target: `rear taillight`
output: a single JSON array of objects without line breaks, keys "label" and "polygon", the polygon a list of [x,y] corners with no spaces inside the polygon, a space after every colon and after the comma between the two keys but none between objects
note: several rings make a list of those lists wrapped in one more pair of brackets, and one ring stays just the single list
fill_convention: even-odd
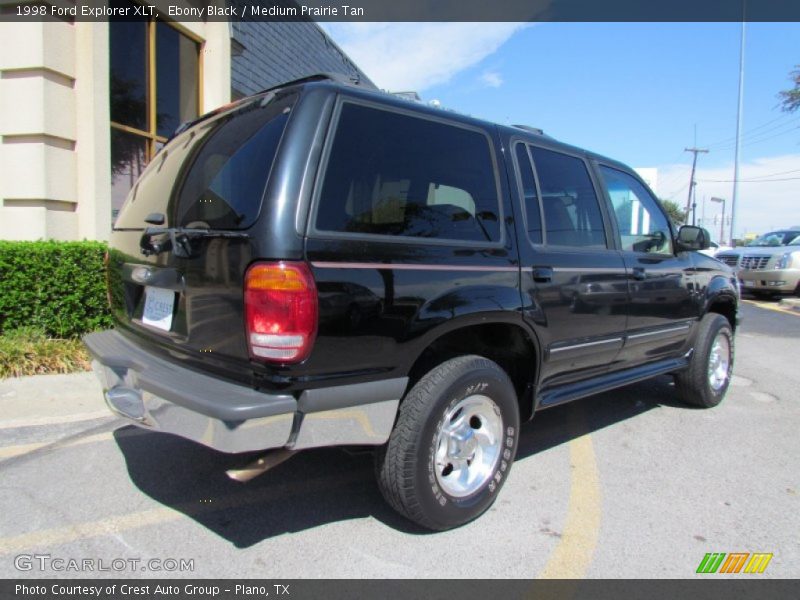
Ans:
[{"label": "rear taillight", "polygon": [[255,263],[248,270],[245,277],[245,290],[244,294],[246,330],[250,355],[253,359],[279,363],[295,363],[304,360],[310,353],[317,330],[318,306],[316,287],[311,271],[305,263],[279,262],[275,263]]}]

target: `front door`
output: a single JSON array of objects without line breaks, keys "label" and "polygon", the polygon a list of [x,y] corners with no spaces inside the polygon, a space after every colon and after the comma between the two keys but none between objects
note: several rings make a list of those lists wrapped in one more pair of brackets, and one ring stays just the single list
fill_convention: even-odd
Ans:
[{"label": "front door", "polygon": [[622,254],[629,277],[630,301],[625,345],[619,357],[624,363],[635,364],[668,357],[679,351],[684,344],[697,311],[692,297],[693,265],[690,252],[675,253],[672,231],[666,216],[655,198],[641,182],[630,174],[607,165],[599,165],[599,172],[605,184],[619,230]]},{"label": "front door", "polygon": [[543,350],[541,381],[543,387],[580,380],[608,370],[623,344],[628,296],[625,265],[620,253],[610,242],[612,234],[584,157],[517,141],[511,148],[515,158],[524,232],[520,232],[521,286],[525,318],[537,333]]}]

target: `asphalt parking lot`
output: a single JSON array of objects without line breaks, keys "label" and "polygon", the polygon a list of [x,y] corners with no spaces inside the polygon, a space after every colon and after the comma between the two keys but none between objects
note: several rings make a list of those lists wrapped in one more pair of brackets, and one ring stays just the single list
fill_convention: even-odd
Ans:
[{"label": "asphalt parking lot", "polygon": [[[800,437],[797,432],[800,421],[800,312],[782,311],[775,302],[743,303],[737,341],[735,377],[725,403],[713,410],[690,409],[676,402],[669,377],[655,380],[540,413],[523,430],[518,457],[502,494],[492,509],[480,519],[454,531],[432,534],[409,525],[384,503],[373,480],[371,453],[329,448],[304,452],[247,485],[227,480],[224,469],[241,465],[243,459],[219,454],[178,438],[133,429],[104,412],[99,387],[90,374],[39,378],[22,382],[0,381],[0,492],[0,577],[61,577],[412,578],[579,577],[622,578],[760,577],[789,578],[800,577]],[[761,575],[695,575],[705,553],[761,552],[774,555]],[[108,571],[58,570],[53,559],[102,560]]]}]

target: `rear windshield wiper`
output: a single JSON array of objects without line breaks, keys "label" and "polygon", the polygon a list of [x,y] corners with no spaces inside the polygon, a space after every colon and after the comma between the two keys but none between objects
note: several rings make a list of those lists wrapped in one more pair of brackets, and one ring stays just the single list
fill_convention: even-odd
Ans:
[{"label": "rear windshield wiper", "polygon": [[[146,256],[156,255],[171,250],[175,256],[186,258],[193,256],[194,252],[192,241],[196,239],[218,238],[239,239],[249,239],[247,232],[238,231],[186,228],[171,228],[149,227],[144,230],[140,242],[140,251]],[[154,240],[155,236],[161,236],[160,239]]]}]

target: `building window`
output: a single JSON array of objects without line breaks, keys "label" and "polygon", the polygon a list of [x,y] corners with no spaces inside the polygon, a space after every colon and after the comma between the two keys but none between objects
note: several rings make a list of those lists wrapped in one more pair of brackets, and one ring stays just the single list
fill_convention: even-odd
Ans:
[{"label": "building window", "polygon": [[[110,123],[112,194],[112,221],[115,219],[128,193],[144,168],[180,124],[198,116],[200,101],[200,43],[170,23],[152,18],[147,20],[122,20],[109,22],[110,68]],[[112,4],[126,5],[125,0],[120,0]]]}]

